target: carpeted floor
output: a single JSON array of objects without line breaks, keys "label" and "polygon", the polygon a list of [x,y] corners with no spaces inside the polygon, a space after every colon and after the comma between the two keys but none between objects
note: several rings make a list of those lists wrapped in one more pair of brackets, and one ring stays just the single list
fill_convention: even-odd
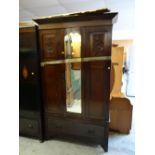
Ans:
[{"label": "carpeted floor", "polygon": [[[134,111],[133,114],[132,128],[130,132],[130,134],[126,135],[115,133],[110,132],[109,137],[109,151],[106,153],[104,153],[104,151],[100,145],[96,146],[92,145],[93,146],[84,144],[67,142],[68,141],[54,140],[46,141],[43,143],[41,143],[37,140],[21,137],[19,139],[19,143],[20,155],[105,155],[103,154],[112,155],[134,155],[135,153],[135,142],[134,115]],[[134,103],[134,98],[132,98],[132,103]]]}]

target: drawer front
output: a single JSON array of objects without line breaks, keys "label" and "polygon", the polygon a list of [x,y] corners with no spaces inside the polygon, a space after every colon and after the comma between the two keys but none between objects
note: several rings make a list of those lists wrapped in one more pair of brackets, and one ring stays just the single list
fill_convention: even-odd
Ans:
[{"label": "drawer front", "polygon": [[37,120],[33,120],[22,118],[20,118],[19,123],[19,128],[20,134],[34,137],[38,137],[39,135],[39,122]]},{"label": "drawer front", "polygon": [[104,138],[104,127],[95,125],[81,123],[67,120],[55,119],[48,119],[47,132],[49,136],[60,135],[62,134],[82,137],[88,138],[87,137],[91,138],[95,138],[99,137]]}]

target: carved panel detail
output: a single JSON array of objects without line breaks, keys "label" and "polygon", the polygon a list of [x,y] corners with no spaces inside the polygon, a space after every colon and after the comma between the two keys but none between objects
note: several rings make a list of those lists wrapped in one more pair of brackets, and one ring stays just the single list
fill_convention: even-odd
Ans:
[{"label": "carved panel detail", "polygon": [[55,54],[56,48],[56,36],[53,34],[45,34],[43,38],[43,43],[44,53],[45,55],[43,56],[48,57],[53,57],[56,53]]},{"label": "carved panel detail", "polygon": [[96,56],[102,56],[104,52],[105,41],[104,43],[105,36],[103,32],[95,32],[97,33],[92,33],[90,37],[90,41],[91,45],[90,43],[91,47],[91,55]]}]

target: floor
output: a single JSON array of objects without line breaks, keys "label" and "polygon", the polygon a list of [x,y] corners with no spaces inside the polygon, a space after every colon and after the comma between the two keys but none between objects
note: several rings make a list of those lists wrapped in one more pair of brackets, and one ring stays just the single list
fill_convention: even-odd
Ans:
[{"label": "floor", "polygon": [[[30,139],[28,138],[20,137],[19,140],[20,155],[105,155],[103,154],[112,155],[134,155],[135,153],[135,134],[134,115],[134,111],[133,114],[132,128],[129,135],[125,135],[117,133],[110,132],[109,135],[109,150],[106,154],[100,145],[97,146],[79,143],[73,143],[66,141],[58,140],[54,140],[46,141],[43,143],[41,143],[37,140]],[[134,102],[135,98],[131,98],[132,102],[133,104]]]}]

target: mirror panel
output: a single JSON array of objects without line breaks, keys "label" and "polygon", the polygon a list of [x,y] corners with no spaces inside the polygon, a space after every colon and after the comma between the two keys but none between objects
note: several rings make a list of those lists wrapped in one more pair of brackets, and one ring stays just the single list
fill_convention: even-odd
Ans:
[{"label": "mirror panel", "polygon": [[65,41],[65,58],[80,58],[81,56],[81,34],[80,34],[78,29],[68,29],[66,30]]},{"label": "mirror panel", "polygon": [[[77,62],[77,59],[75,58],[80,58],[81,54],[81,36],[78,30],[76,29],[67,29],[66,32],[65,39],[64,37],[65,47],[65,57],[67,61],[66,66],[66,74],[65,72],[66,78],[66,108],[67,112],[77,113],[81,113],[82,112],[81,101],[81,62]],[[72,59],[71,63],[69,60]]]}]

